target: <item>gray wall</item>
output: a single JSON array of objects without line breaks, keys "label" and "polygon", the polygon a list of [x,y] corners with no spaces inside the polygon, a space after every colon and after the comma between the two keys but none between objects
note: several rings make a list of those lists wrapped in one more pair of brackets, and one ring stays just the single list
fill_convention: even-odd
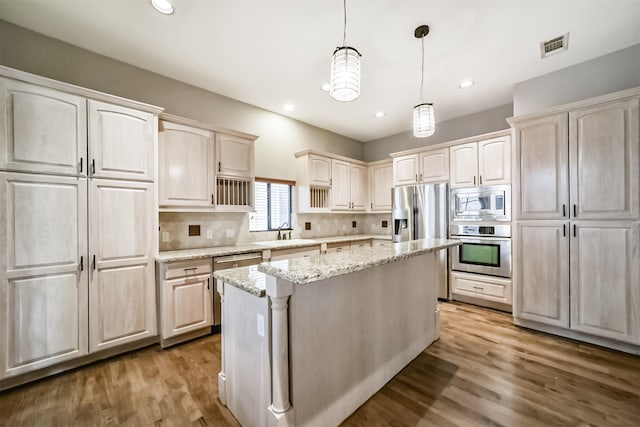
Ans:
[{"label": "gray wall", "polygon": [[601,95],[634,87],[640,86],[640,44],[639,44],[569,67],[532,79],[518,83],[514,87],[514,115],[519,116],[535,112],[545,108],[559,105]]},{"label": "gray wall", "polygon": [[169,113],[240,131],[258,135],[256,146],[256,176],[295,180],[295,165],[293,153],[308,148],[312,148],[363,160],[365,146],[361,142],[231,99],[89,51],[0,20],[0,64],[35,74],[162,107]]},{"label": "gray wall", "polygon": [[507,129],[509,126],[505,119],[513,115],[513,104],[508,104],[468,115],[436,123],[436,132],[430,137],[421,139],[413,137],[412,130],[376,140],[367,142],[364,149],[364,161],[373,161],[388,158],[389,153],[412,149],[436,144],[499,130]]}]

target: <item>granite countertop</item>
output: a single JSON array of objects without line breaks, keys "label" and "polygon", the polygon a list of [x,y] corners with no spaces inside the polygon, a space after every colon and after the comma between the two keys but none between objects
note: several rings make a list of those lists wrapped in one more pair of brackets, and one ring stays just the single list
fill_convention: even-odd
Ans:
[{"label": "granite countertop", "polygon": [[304,284],[326,279],[405,259],[438,250],[460,245],[462,241],[453,239],[423,239],[407,242],[398,243],[382,247],[374,247],[354,248],[349,251],[267,262],[254,266],[223,270],[214,272],[214,277],[230,285],[238,288],[258,297],[264,297],[266,293],[266,275],[270,275],[290,281],[296,284]]},{"label": "granite countertop", "polygon": [[346,235],[342,236],[325,237],[310,239],[298,239],[247,243],[231,246],[223,246],[204,248],[167,251],[161,252],[156,256],[156,260],[160,262],[165,262],[182,261],[220,256],[224,256],[269,250],[299,248],[320,245],[323,243],[330,243],[367,240],[371,239],[386,240],[391,241],[391,235]]}]

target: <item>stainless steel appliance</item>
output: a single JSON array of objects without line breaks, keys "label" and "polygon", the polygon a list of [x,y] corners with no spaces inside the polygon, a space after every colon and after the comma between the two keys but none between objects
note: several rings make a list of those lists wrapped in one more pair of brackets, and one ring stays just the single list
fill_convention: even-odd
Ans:
[{"label": "stainless steel appliance", "polygon": [[452,223],[454,221],[511,221],[511,190],[509,185],[497,185],[495,186],[490,186],[466,188],[455,189],[451,190],[451,203],[450,210]]},{"label": "stainless steel appliance", "polygon": [[511,248],[511,225],[460,224],[450,224],[450,237],[459,238],[464,242],[459,246],[451,249],[451,268],[455,271],[469,272],[507,278],[511,278],[512,271]]},{"label": "stainless steel appliance", "polygon": [[[256,265],[262,262],[262,252],[253,253],[249,253],[219,257],[213,257],[213,272],[226,269]],[[213,323],[215,327],[221,324],[221,307],[220,296],[217,291],[217,279],[214,278],[214,289],[213,312],[214,310]]]},{"label": "stainless steel appliance", "polygon": [[[393,242],[399,242],[427,238],[447,238],[448,206],[448,183],[426,184],[413,186],[395,187],[392,191],[392,229]],[[449,299],[447,260],[447,250],[439,251],[437,264],[438,298],[443,299]]]}]

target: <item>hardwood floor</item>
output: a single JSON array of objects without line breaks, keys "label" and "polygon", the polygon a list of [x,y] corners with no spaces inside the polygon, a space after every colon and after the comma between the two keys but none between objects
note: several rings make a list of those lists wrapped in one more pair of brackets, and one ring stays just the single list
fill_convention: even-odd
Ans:
[{"label": "hardwood floor", "polygon": [[[345,421],[344,426],[464,426],[468,425],[541,426],[640,426],[640,357],[603,349],[517,328],[512,325],[511,315],[457,303],[442,303],[442,338],[431,346]],[[60,426],[147,425],[180,426],[190,425],[231,426],[238,425],[232,414],[217,401],[217,373],[219,369],[220,338],[218,334],[162,351],[156,346],[112,359],[0,394],[0,426]]]}]

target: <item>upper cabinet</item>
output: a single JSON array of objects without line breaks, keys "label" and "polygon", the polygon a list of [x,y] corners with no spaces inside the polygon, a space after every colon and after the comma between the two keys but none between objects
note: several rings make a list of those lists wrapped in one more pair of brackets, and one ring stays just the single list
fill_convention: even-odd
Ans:
[{"label": "upper cabinet", "polygon": [[310,154],[308,157],[308,180],[310,185],[319,186],[324,186],[328,187],[331,186],[331,159],[326,157]]},{"label": "upper cabinet", "polygon": [[431,183],[448,181],[450,177],[450,162],[449,157],[450,153],[448,148],[441,148],[443,149],[430,150],[419,154],[419,163],[420,167],[419,176],[419,181],[423,183]]},{"label": "upper cabinet", "polygon": [[640,202],[638,193],[640,184],[640,132],[638,123],[640,115],[640,98],[636,96],[545,116],[512,120],[516,140],[514,160],[514,216],[516,220],[535,219],[640,219]]},{"label": "upper cabinet", "polygon": [[82,97],[48,88],[0,77],[1,102],[0,107],[0,169],[16,171],[147,181],[154,181],[156,116],[152,113]]},{"label": "upper cabinet", "polygon": [[393,186],[393,165],[391,161],[385,161],[383,162],[378,162],[369,165],[369,178],[370,210],[373,212],[391,212],[392,204],[391,190]]},{"label": "upper cabinet", "polygon": [[214,204],[214,156],[215,146],[213,132],[195,127],[170,122],[162,120],[159,138],[159,205],[163,207],[174,206],[212,208]]},{"label": "upper cabinet", "polygon": [[99,101],[89,100],[88,105],[89,129],[89,147],[90,171],[91,175],[100,178],[109,178],[148,181],[153,181],[154,177],[155,152],[154,145],[157,126],[154,114],[148,113]]},{"label": "upper cabinet", "polygon": [[361,165],[354,164],[349,162],[333,159],[332,162],[332,177],[331,206],[333,210],[357,210],[362,211],[366,210],[367,199],[366,194],[367,185],[366,184],[366,167]]},{"label": "upper cabinet", "polygon": [[507,184],[511,182],[511,164],[510,160],[511,152],[509,135],[458,145],[450,146],[450,171],[451,177],[450,182],[451,188],[471,187],[476,186]]},{"label": "upper cabinet", "polygon": [[216,148],[217,174],[228,177],[233,177],[250,179],[254,178],[254,140],[252,139],[221,133],[216,133]]},{"label": "upper cabinet", "polygon": [[185,118],[162,114],[159,138],[159,206],[161,211],[237,211],[241,212],[254,210],[254,146],[256,137],[227,130],[217,130],[212,126]]},{"label": "upper cabinet", "polygon": [[53,89],[0,77],[0,169],[15,171],[47,173],[62,175],[87,176],[87,104],[85,98]]},{"label": "upper cabinet", "polygon": [[393,182],[394,186],[405,185],[410,185],[418,183],[419,173],[419,154],[412,154],[393,158]]}]

